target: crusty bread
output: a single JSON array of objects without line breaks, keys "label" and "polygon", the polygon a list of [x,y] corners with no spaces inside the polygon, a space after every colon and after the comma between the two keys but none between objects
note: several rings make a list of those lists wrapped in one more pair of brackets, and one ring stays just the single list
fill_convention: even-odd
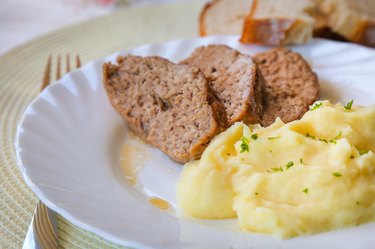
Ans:
[{"label": "crusty bread", "polygon": [[[199,27],[201,36],[214,35],[238,35],[242,34],[241,42],[271,45],[298,44],[307,42],[312,36],[314,21],[312,15],[315,10],[315,3],[310,0],[248,0],[217,0],[207,3],[200,15]],[[293,6],[293,8],[288,8],[288,6]]]},{"label": "crusty bread", "polygon": [[248,14],[253,0],[213,0],[205,5],[200,14],[199,27],[199,32],[201,36],[218,35],[240,35],[242,32],[245,17]]},{"label": "crusty bread", "polygon": [[326,33],[332,33],[329,28],[328,25],[328,20],[327,15],[323,12],[321,8],[321,4],[323,0],[314,0],[315,4],[314,18],[315,20],[314,25],[314,29],[313,33],[314,37],[325,37]]},{"label": "crusty bread", "polygon": [[322,11],[327,15],[328,21],[328,25],[332,30],[350,41],[360,43],[369,46],[375,47],[375,0],[319,0]]},{"label": "crusty bread", "polygon": [[240,41],[244,43],[251,43],[267,45],[275,45],[300,44],[308,42],[312,37],[314,22],[313,14],[315,10],[315,5],[313,1],[309,0],[253,0],[249,14],[246,16],[242,34]]},{"label": "crusty bread", "polygon": [[244,43],[253,43],[265,45],[275,45],[298,44],[307,42],[313,36],[343,41],[346,40],[373,47],[375,47],[375,0],[369,0],[262,0],[213,0],[205,5],[201,12],[199,20],[199,31],[201,36],[216,35],[241,35],[240,41]]},{"label": "crusty bread", "polygon": [[171,157],[175,161],[183,163],[199,158],[209,141],[218,133],[227,127],[225,110],[221,104],[209,90],[208,83],[203,74],[198,68],[188,65],[178,65],[159,57],[142,57],[129,55],[124,57],[117,57],[117,64],[106,63],[103,67],[104,84],[109,100],[117,111],[124,117],[132,131],[141,138],[158,148]]},{"label": "crusty bread", "polygon": [[262,103],[263,79],[258,73],[253,59],[248,55],[243,54],[225,45],[210,45],[197,48],[190,57],[181,62],[182,63],[193,65],[201,69],[205,76],[208,80],[213,91],[224,106],[227,116],[227,121],[230,125],[235,122],[242,121],[253,124],[259,122],[262,109]]},{"label": "crusty bread", "polygon": [[319,96],[319,85],[317,77],[308,64],[301,55],[286,48],[276,48],[265,52],[257,54],[253,57],[256,63],[265,79],[265,89],[263,109],[263,114],[261,122],[262,126],[267,126],[273,123],[278,116],[285,122],[289,122],[300,118],[308,110],[309,106],[317,100]]}]

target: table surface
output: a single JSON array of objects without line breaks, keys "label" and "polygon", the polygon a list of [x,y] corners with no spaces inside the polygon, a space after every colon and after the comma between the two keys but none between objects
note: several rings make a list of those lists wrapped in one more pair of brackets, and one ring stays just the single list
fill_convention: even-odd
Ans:
[{"label": "table surface", "polygon": [[[37,202],[37,198],[25,184],[17,166],[14,148],[14,140],[18,122],[26,107],[38,94],[44,69],[48,56],[52,55],[56,62],[57,54],[72,54],[79,53],[83,63],[99,58],[120,50],[133,48],[144,44],[161,42],[174,39],[197,37],[197,32],[199,11],[202,7],[203,1],[189,1],[180,3],[162,4],[128,8],[121,8],[109,15],[72,26],[44,35],[11,50],[0,57],[0,135],[1,139],[0,162],[0,248],[21,248]],[[118,246],[95,235],[73,225],[59,215],[58,220],[59,245],[63,248],[118,248]]]},{"label": "table surface", "polygon": [[0,55],[14,48],[39,36],[63,27],[85,21],[112,13],[124,7],[133,7],[142,6],[150,4],[154,4],[187,1],[185,0],[31,0],[0,0],[0,38]]}]

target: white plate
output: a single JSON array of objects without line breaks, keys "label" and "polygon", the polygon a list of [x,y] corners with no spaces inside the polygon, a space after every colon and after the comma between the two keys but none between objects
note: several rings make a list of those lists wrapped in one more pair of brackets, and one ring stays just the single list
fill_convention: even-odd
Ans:
[{"label": "white plate", "polygon": [[[102,65],[105,61],[114,60],[117,54],[93,62],[65,76],[57,83],[50,86],[27,108],[18,128],[16,147],[19,165],[26,183],[38,196],[48,206],[75,224],[115,242],[124,245],[142,248],[313,248],[372,248],[375,243],[375,223],[369,224],[358,227],[310,236],[305,236],[282,241],[266,235],[239,232],[235,220],[226,220],[206,221],[183,217],[179,214],[175,199],[175,185],[181,171],[181,166],[173,162],[159,151],[149,146],[143,146],[150,159],[139,175],[138,184],[135,188],[127,184],[119,168],[119,149],[127,134],[127,129],[125,123],[110,105],[102,86]],[[320,78],[322,98],[327,98],[333,102],[355,99],[355,104],[369,105],[375,103],[375,50],[351,44],[322,40],[314,40],[307,45],[291,47],[307,59]],[[238,38],[234,36],[172,41],[161,44],[143,46],[128,52],[139,55],[159,55],[176,62],[187,56],[198,46],[209,44],[226,44],[245,53],[251,54],[269,49],[265,47],[243,45],[237,42]],[[174,206],[169,211],[163,211],[149,204],[148,196],[157,196],[163,198]]]}]

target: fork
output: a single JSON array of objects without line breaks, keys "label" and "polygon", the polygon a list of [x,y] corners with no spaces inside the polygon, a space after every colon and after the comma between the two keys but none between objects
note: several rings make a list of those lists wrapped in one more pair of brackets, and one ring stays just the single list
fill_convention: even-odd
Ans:
[{"label": "fork", "polygon": [[[32,221],[30,225],[29,230],[26,237],[23,248],[30,248],[29,241],[26,240],[34,240],[32,243],[34,244],[36,248],[48,249],[53,248],[58,248],[57,222],[56,215],[53,211],[48,208],[41,200],[39,200],[34,213]],[[41,86],[41,91],[50,84],[51,80],[52,57],[51,54],[48,58]],[[59,54],[57,58],[56,73],[56,80],[61,79],[61,57]],[[71,67],[70,64],[70,56],[68,53],[66,56],[66,62],[65,71],[66,73],[70,72]],[[76,55],[75,61],[77,69],[81,66],[81,61],[79,55]],[[32,239],[32,233],[34,233],[34,238]]]}]

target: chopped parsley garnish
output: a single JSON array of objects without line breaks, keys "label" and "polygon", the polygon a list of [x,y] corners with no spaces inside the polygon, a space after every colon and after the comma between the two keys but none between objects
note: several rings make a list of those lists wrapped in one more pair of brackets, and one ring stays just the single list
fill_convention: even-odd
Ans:
[{"label": "chopped parsley garnish", "polygon": [[253,193],[256,195],[259,195],[259,193],[257,192]]},{"label": "chopped parsley garnish", "polygon": [[336,144],[337,144],[337,141],[335,139],[331,139],[329,142],[329,143]]},{"label": "chopped parsley garnish", "polygon": [[302,192],[304,192],[306,195],[308,193],[309,189],[307,188],[303,189]]},{"label": "chopped parsley garnish", "polygon": [[293,161],[289,161],[285,166],[287,170],[293,166],[294,164],[294,162]]},{"label": "chopped parsley garnish", "polygon": [[305,164],[302,158],[299,159],[301,160],[299,160],[302,165],[306,165]]},{"label": "chopped parsley garnish", "polygon": [[360,150],[358,151],[360,155],[363,155],[368,153],[370,151],[368,150]]},{"label": "chopped parsley garnish", "polygon": [[280,136],[275,136],[277,137],[268,137],[268,140],[274,140],[280,138]]},{"label": "chopped parsley garnish", "polygon": [[329,142],[325,139],[320,138],[316,138],[316,137],[312,135],[307,132],[306,135],[307,138],[310,138],[314,140],[318,140],[322,142],[328,143]]},{"label": "chopped parsley garnish", "polygon": [[329,143],[336,144],[337,144],[337,140],[341,138],[342,134],[342,131],[340,131],[338,135],[336,135],[333,139],[329,140]]},{"label": "chopped parsley garnish", "polygon": [[258,136],[257,134],[252,134],[251,137],[253,140],[257,140]]},{"label": "chopped parsley garnish", "polygon": [[342,131],[340,131],[338,135],[335,137],[334,136],[334,140],[336,140],[340,139],[342,135]]},{"label": "chopped parsley garnish", "polygon": [[270,168],[275,172],[283,172],[283,168],[281,167],[273,167],[275,168]]},{"label": "chopped parsley garnish", "polygon": [[311,107],[310,108],[311,111],[315,110],[323,106],[323,102],[318,102],[320,103],[316,103]]},{"label": "chopped parsley garnish", "polygon": [[273,152],[270,148],[269,152],[272,153]]},{"label": "chopped parsley garnish", "polygon": [[353,99],[347,103],[344,107],[346,110],[351,110],[353,103]]},{"label": "chopped parsley garnish", "polygon": [[340,131],[340,133],[332,139],[328,140],[323,138],[316,138],[316,137],[312,135],[307,132],[306,135],[307,138],[311,138],[311,139],[320,141],[326,143],[338,144],[337,143],[337,141],[336,140],[340,138],[342,134],[342,131]]},{"label": "chopped parsley garnish", "polygon": [[332,175],[336,177],[340,177],[343,175],[341,173],[337,172],[333,172]]},{"label": "chopped parsley garnish", "polygon": [[360,205],[360,202],[358,201],[356,201],[356,205]]},{"label": "chopped parsley garnish", "polygon": [[246,151],[247,152],[249,152],[249,142],[247,138],[246,137],[242,137],[241,139],[241,143],[240,147],[241,149],[240,153],[242,153]]},{"label": "chopped parsley garnish", "polygon": [[[325,139],[317,139],[322,142],[328,143],[329,142]],[[331,142],[333,140],[328,141]]]},{"label": "chopped parsley garnish", "polygon": [[316,137],[311,135],[307,132],[306,135],[306,137],[314,139],[316,139]]}]

